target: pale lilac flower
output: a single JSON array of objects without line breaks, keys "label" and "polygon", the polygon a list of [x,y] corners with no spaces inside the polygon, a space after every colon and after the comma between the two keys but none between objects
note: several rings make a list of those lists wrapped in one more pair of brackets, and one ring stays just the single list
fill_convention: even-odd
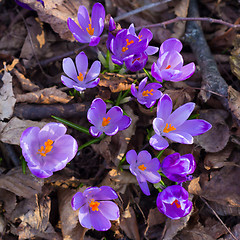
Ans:
[{"label": "pale lilac flower", "polygon": [[136,89],[136,85],[133,83],[131,86],[131,92],[134,97],[136,97],[139,103],[144,105],[148,108],[152,107],[155,103],[157,99],[159,99],[162,95],[161,91],[157,90],[163,86],[159,83],[151,83],[146,85],[147,81],[148,78],[146,77],[139,83],[138,90]]},{"label": "pale lilac flower", "polygon": [[158,195],[156,202],[159,211],[164,214],[168,217],[175,220],[185,216],[189,214],[191,212],[192,206],[192,202],[188,200],[189,195],[187,191],[182,187],[179,185],[173,185],[166,188],[161,192]]},{"label": "pale lilac flower", "polygon": [[76,62],[76,67],[72,59],[68,57],[63,59],[63,69],[65,73],[68,77],[67,77],[63,75],[61,77],[62,83],[67,87],[76,89],[78,91],[82,91],[86,89],[87,88],[92,88],[98,85],[100,79],[96,77],[100,74],[101,67],[101,63],[98,61],[94,61],[90,69],[87,74],[88,64],[88,59],[85,53],[82,51],[77,55],[75,60]]},{"label": "pale lilac flower", "polygon": [[67,130],[63,124],[59,123],[47,123],[41,130],[37,127],[31,127],[26,129],[22,134],[20,140],[20,145],[22,149],[22,153],[32,174],[40,178],[46,178],[52,175],[56,171],[63,169],[66,165],[69,162],[73,159],[77,151],[78,147],[76,140],[71,136],[65,134]]},{"label": "pale lilac flower", "polygon": [[95,126],[91,126],[89,130],[92,136],[97,137],[99,137],[103,132],[107,135],[114,135],[119,131],[123,130],[129,127],[131,123],[131,118],[125,115],[123,115],[123,112],[121,108],[117,106],[112,107],[106,114],[106,104],[102,99],[98,98],[97,98],[95,99],[94,99],[89,110],[88,109],[87,117],[90,123],[94,125]]},{"label": "pale lilac flower", "polygon": [[107,186],[103,186],[99,188],[97,187],[92,187],[88,188],[83,192],[78,192],[73,196],[71,204],[74,211],[75,210],[79,209],[79,213],[78,217],[81,225],[86,228],[92,228],[92,227],[98,231],[107,231],[111,226],[110,220],[117,220],[119,217],[119,208],[115,203],[110,200],[119,198],[115,191],[111,188]]},{"label": "pale lilac flower", "polygon": [[78,20],[80,27],[70,18],[67,19],[68,26],[73,35],[75,39],[81,43],[89,43],[89,46],[97,46],[100,40],[100,35],[102,34],[104,27],[105,14],[105,10],[102,4],[98,3],[93,4],[91,19],[88,12],[85,6],[81,5],[79,8],[78,13]]},{"label": "pale lilac flower", "polygon": [[178,39],[174,38],[170,38],[162,43],[159,53],[159,58],[157,61],[157,63],[153,63],[151,70],[151,73],[154,78],[158,81],[162,82],[163,80],[167,81],[171,81],[175,82],[184,80],[190,77],[194,73],[195,69],[195,65],[193,62],[183,66],[183,60],[182,55],[178,52],[180,52],[182,48],[182,44]]},{"label": "pale lilac flower", "polygon": [[161,177],[158,171],[160,168],[160,163],[158,159],[154,158],[152,159],[151,155],[148,151],[144,150],[140,152],[137,154],[135,150],[131,150],[127,152],[126,157],[127,162],[130,164],[130,170],[132,174],[136,176],[138,182],[141,189],[145,195],[150,195],[149,187],[148,186],[147,181],[153,183],[158,183],[161,179]]},{"label": "pale lilac flower", "polygon": [[187,154],[182,156],[178,153],[174,153],[164,158],[161,164],[161,169],[163,173],[168,178],[171,180],[179,183],[182,182],[189,180],[189,176],[188,175],[193,173],[194,172],[196,168],[196,164],[194,158],[192,154]]},{"label": "pale lilac flower", "polygon": [[166,149],[169,145],[167,140],[163,138],[163,136],[168,138],[173,141],[178,142],[184,144],[193,144],[193,137],[204,133],[208,131],[212,127],[211,124],[204,120],[199,119],[187,120],[191,114],[195,107],[195,103],[191,102],[187,103],[182,106],[178,108],[172,113],[172,101],[170,97],[166,94],[160,98],[158,103],[157,110],[157,117],[153,121],[153,126],[155,133],[150,139],[150,145],[157,150],[161,150]]}]

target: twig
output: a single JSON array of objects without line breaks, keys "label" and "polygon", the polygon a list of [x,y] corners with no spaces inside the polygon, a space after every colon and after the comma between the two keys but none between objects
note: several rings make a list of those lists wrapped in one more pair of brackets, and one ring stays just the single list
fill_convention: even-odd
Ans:
[{"label": "twig", "polygon": [[177,17],[173,19],[172,19],[159,23],[147,25],[135,28],[137,29],[135,30],[140,30],[142,28],[150,28],[165,27],[170,24],[181,21],[206,21],[211,23],[215,23],[219,24],[224,25],[230,28],[234,28],[236,29],[240,28],[240,24],[234,24],[224,21],[220,19],[216,19],[207,17]]},{"label": "twig", "polygon": [[216,217],[219,221],[229,233],[233,238],[233,239],[238,240],[229,229],[224,223],[213,208],[212,208],[204,198],[200,196],[201,200],[206,204],[209,209],[211,209],[211,210]]},{"label": "twig", "polygon": [[144,11],[158,6],[169,2],[173,0],[164,0],[159,2],[158,2],[145,5],[145,6],[135,9],[120,16],[114,18],[114,21],[118,22],[118,21],[122,20],[131,16],[139,13]]},{"label": "twig", "polygon": [[[191,21],[187,23],[185,39],[190,45],[196,58],[201,70],[202,78],[202,87],[201,85],[202,90],[200,91],[199,96],[206,102],[211,96],[211,91],[224,96],[219,99],[226,109],[228,109],[228,101],[226,97],[228,96],[228,86],[225,80],[221,76],[218,70],[217,65],[211,53],[208,45],[204,36],[201,26],[195,21]],[[196,0],[190,0],[189,11],[189,17],[199,17],[198,6]]]}]

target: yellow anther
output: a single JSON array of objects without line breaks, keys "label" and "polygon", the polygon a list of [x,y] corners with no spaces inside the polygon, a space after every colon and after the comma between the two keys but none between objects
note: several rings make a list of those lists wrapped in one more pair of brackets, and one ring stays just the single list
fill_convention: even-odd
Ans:
[{"label": "yellow anther", "polygon": [[86,28],[86,29],[90,36],[91,34],[91,37],[94,33],[94,27],[93,29],[91,24],[92,23],[88,24],[89,28]]},{"label": "yellow anther", "polygon": [[163,132],[168,133],[171,131],[176,130],[176,129],[173,125],[172,127],[170,123],[168,127],[168,123],[166,123],[166,125],[164,129],[163,128]]},{"label": "yellow anther", "polygon": [[143,171],[147,169],[146,168],[143,163],[142,165],[138,166],[139,169]]},{"label": "yellow anther", "polygon": [[78,75],[77,78],[79,81],[83,81],[84,78],[82,73],[79,73],[79,77]]},{"label": "yellow anther", "polygon": [[139,39],[139,43],[142,39],[141,40],[142,36],[143,35],[139,35],[138,37]]},{"label": "yellow anther", "polygon": [[103,127],[107,126],[110,122],[111,117],[110,119],[110,117],[107,118],[103,117],[102,125]]},{"label": "yellow anther", "polygon": [[101,204],[99,202],[95,201],[94,200],[93,198],[89,204],[89,206],[92,210],[93,211],[99,211],[98,206]]},{"label": "yellow anther", "polygon": [[47,153],[48,153],[52,150],[53,146],[52,147],[53,141],[49,139],[44,143],[45,147],[44,149],[44,146],[40,146],[42,147],[38,150],[37,154],[41,154],[40,155],[45,157]]},{"label": "yellow anther", "polygon": [[135,42],[133,40],[129,41],[129,39],[126,39],[126,43],[127,42],[124,48],[123,46],[122,48],[122,52],[124,52],[128,50],[128,47],[127,46],[131,45],[131,44]]},{"label": "yellow anther", "polygon": [[171,204],[171,205],[175,204],[177,208],[181,208],[181,206],[178,200],[176,198]]},{"label": "yellow anther", "polygon": [[172,68],[171,67],[171,65],[169,65],[165,68],[168,69]]},{"label": "yellow anther", "polygon": [[149,92],[148,90],[142,92],[142,96],[146,97],[147,96],[150,94],[151,95],[153,95],[152,91],[153,93],[153,89],[152,88]]}]

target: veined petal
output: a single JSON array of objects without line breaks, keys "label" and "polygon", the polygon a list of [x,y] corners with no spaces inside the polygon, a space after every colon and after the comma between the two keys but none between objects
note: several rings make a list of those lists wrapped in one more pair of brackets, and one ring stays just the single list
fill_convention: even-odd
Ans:
[{"label": "veined petal", "polygon": [[132,150],[128,151],[126,155],[126,159],[129,164],[133,164],[136,163],[138,155],[137,154],[135,150]]},{"label": "veined petal", "polygon": [[163,137],[156,134],[152,136],[149,141],[150,145],[155,149],[160,151],[161,150],[166,149],[169,145],[167,141],[167,139],[166,141]]},{"label": "veined petal", "polygon": [[182,74],[177,78],[171,81],[177,82],[178,81],[182,81],[186,79],[191,77],[195,71],[195,65],[194,63],[190,63],[186,65],[181,68],[181,72]]},{"label": "veined petal", "polygon": [[173,141],[184,144],[192,144],[193,142],[193,138],[190,134],[185,132],[181,132],[176,130],[177,131],[172,131],[168,133],[163,134],[165,135],[165,136]]},{"label": "veined petal", "polygon": [[161,76],[161,73],[156,63],[153,63],[152,67],[151,68],[151,73],[152,75],[157,81],[162,82],[163,80]]},{"label": "veined petal", "polygon": [[137,92],[136,85],[133,83],[131,86],[131,92],[134,97],[137,97]]},{"label": "veined petal", "polygon": [[165,71],[165,69],[161,71],[161,75],[163,79],[163,80],[168,81],[174,81],[174,80],[179,78],[181,75],[182,74],[180,70],[170,69],[166,69]]},{"label": "veined petal", "polygon": [[94,229],[96,229],[98,231],[108,231],[106,230],[110,229],[111,225],[110,221],[99,211],[91,211],[90,217],[91,223]]},{"label": "veined petal", "polygon": [[140,40],[147,39],[148,43],[152,40],[153,35],[151,31],[150,30],[146,28],[142,28],[138,35],[139,39]]},{"label": "veined petal", "polygon": [[102,32],[103,29],[102,28],[100,25],[99,20],[102,19],[103,22],[105,18],[105,10],[102,4],[98,3],[96,3],[93,5],[91,18],[92,20],[92,25],[94,29],[94,34],[95,36],[99,36]]},{"label": "veined petal", "polygon": [[100,191],[94,195],[94,199],[97,200],[108,200],[117,199],[118,197],[117,193],[110,187],[108,186],[102,186],[101,188],[100,186]]},{"label": "veined petal", "polygon": [[143,164],[144,162],[144,164],[150,162],[152,159],[151,155],[148,151],[144,150],[140,152],[139,153],[137,157],[137,161],[139,165]]},{"label": "veined petal", "polygon": [[114,124],[122,118],[123,114],[123,112],[121,108],[117,106],[112,107],[108,112],[107,111],[106,118],[110,117],[110,122],[114,122]]},{"label": "veined petal", "polygon": [[68,57],[69,58],[64,58],[63,61],[63,69],[66,75],[71,78],[75,80],[77,80],[77,76],[78,76],[75,65],[72,59]]},{"label": "veined petal", "polygon": [[120,131],[124,130],[129,127],[132,121],[131,118],[125,115],[123,115],[121,119],[117,122],[119,130]]},{"label": "veined petal", "polygon": [[78,13],[78,20],[79,24],[83,30],[87,30],[85,29],[88,28],[90,23],[90,19],[88,11],[84,5],[80,5],[82,6],[79,6]]},{"label": "veined petal", "polygon": [[160,55],[161,55],[165,52],[171,51],[174,50],[178,52],[180,52],[182,49],[182,44],[178,39],[174,38],[170,38],[163,42],[160,48],[159,56]]},{"label": "veined petal", "polygon": [[148,196],[150,195],[150,191],[148,186],[147,181],[142,182],[138,181],[140,187],[144,194]]},{"label": "veined petal", "polygon": [[181,106],[174,111],[169,117],[166,121],[169,125],[170,124],[176,128],[184,123],[189,117],[194,109],[196,103],[190,102]]},{"label": "veined petal", "polygon": [[95,126],[91,126],[89,129],[90,134],[95,137],[99,137],[103,132],[98,130]]},{"label": "veined petal", "polygon": [[118,206],[114,202],[110,201],[101,201],[99,206],[99,210],[102,214],[105,217],[110,220],[114,220],[118,219],[120,215]]},{"label": "veined petal", "polygon": [[104,130],[104,131],[106,135],[111,136],[115,135],[119,130],[118,125],[116,124],[111,124],[110,126],[110,124],[106,126]]},{"label": "veined petal", "polygon": [[149,78],[145,77],[139,84],[138,91],[141,92],[142,92],[147,82],[147,79]]},{"label": "veined petal", "polygon": [[96,79],[91,81],[87,83],[85,83],[86,88],[93,88],[97,86],[100,80],[100,78],[96,78]]},{"label": "veined petal", "polygon": [[168,118],[171,114],[172,110],[172,101],[170,97],[168,96],[170,95],[164,94],[160,99],[158,103],[157,110],[157,118],[159,118],[163,119],[164,122],[166,122]]},{"label": "veined petal", "polygon": [[161,179],[161,178],[160,174],[156,171],[148,171],[147,169],[141,173],[145,178],[146,180],[152,183],[158,183]]},{"label": "veined petal", "polygon": [[[85,53],[83,51],[81,52],[77,55],[75,59],[76,65],[78,72],[78,76],[80,73],[84,76],[82,77],[85,77],[87,71],[88,65],[88,59]],[[75,80],[77,80],[76,77]]]},{"label": "veined petal", "polygon": [[165,121],[164,123],[163,119],[159,118],[155,118],[153,121],[153,128],[156,134],[160,136],[161,134],[161,132],[165,125]]},{"label": "veined petal", "polygon": [[33,175],[34,175],[39,178],[47,178],[53,175],[53,172],[50,170],[44,170],[39,167],[41,166],[29,166],[28,164],[29,169]]},{"label": "veined petal", "polygon": [[84,203],[85,205],[85,198],[83,196],[82,192],[77,192],[73,197],[71,201],[71,205],[74,211],[75,210],[76,210],[83,206]]},{"label": "veined petal", "polygon": [[69,88],[73,88],[73,86],[77,84],[76,81],[75,81],[70,78],[63,75],[62,74],[61,79],[62,83]]},{"label": "veined petal", "polygon": [[94,36],[93,35],[90,39],[89,46],[94,46],[98,45],[100,41],[100,37]]},{"label": "veined petal", "polygon": [[152,46],[148,46],[146,50],[145,51],[146,54],[148,55],[152,55],[156,53],[159,49],[158,47]]},{"label": "veined petal", "polygon": [[133,35],[136,36],[134,24],[132,23],[129,27],[128,29],[128,33]]},{"label": "veined petal", "polygon": [[80,223],[83,227],[91,229],[90,228],[92,227],[92,223],[91,222],[89,208],[88,204],[86,204],[82,206],[79,210],[79,215],[78,213],[79,221]]},{"label": "veined petal", "polygon": [[88,73],[85,80],[86,82],[87,83],[93,80],[94,79],[95,79],[99,76],[101,69],[101,65],[100,61],[94,61],[89,71],[88,72]]}]

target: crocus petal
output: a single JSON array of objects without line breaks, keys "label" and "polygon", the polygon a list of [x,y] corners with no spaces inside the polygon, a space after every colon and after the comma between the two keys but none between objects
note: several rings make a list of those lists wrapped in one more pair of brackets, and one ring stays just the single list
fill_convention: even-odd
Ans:
[{"label": "crocus petal", "polygon": [[69,88],[73,88],[73,86],[77,84],[76,81],[73,80],[63,75],[62,74],[61,79],[62,83]]},{"label": "crocus petal", "polygon": [[166,53],[164,53],[158,60],[158,64],[160,65],[161,63],[161,70],[162,70],[166,69],[170,64],[170,69],[178,70],[182,70],[181,69],[183,65],[183,58],[181,54],[179,52],[175,51],[171,51]]},{"label": "crocus petal", "polygon": [[50,170],[44,170],[40,168],[38,167],[40,166],[29,166],[28,164],[29,169],[33,175],[37,176],[39,178],[47,178],[53,175],[53,172]]},{"label": "crocus petal", "polygon": [[155,118],[153,121],[153,128],[156,134],[160,136],[161,134],[162,129],[164,128],[165,124],[163,120],[164,119],[159,118]]},{"label": "crocus petal", "polygon": [[109,22],[109,30],[110,32],[115,30],[116,29],[116,25],[114,20],[111,16]]},{"label": "crocus petal", "polygon": [[189,117],[194,109],[196,103],[190,102],[181,106],[174,111],[169,117],[166,121],[170,124],[176,128],[184,123]]},{"label": "crocus petal", "polygon": [[160,48],[159,55],[161,55],[165,52],[168,52],[173,50],[179,52],[182,50],[182,44],[178,39],[174,38],[170,38],[163,42]]},{"label": "crocus petal", "polygon": [[111,122],[114,123],[118,121],[122,118],[123,114],[123,112],[121,108],[117,106],[112,107],[108,112],[107,111],[106,118],[110,117],[110,124]]},{"label": "crocus petal", "polygon": [[99,137],[103,132],[99,131],[95,126],[91,126],[89,129],[90,134],[95,137]]},{"label": "crocus petal", "polygon": [[150,195],[150,191],[148,186],[147,181],[143,182],[140,182],[138,181],[140,187],[144,194],[148,196]]},{"label": "crocus petal", "polygon": [[166,140],[162,137],[156,134],[152,136],[149,141],[150,145],[155,149],[160,151],[161,150],[166,149],[169,145],[167,141],[168,140]]},{"label": "crocus petal", "polygon": [[146,180],[152,183],[158,183],[161,179],[161,177],[159,173],[158,172],[148,171],[146,170],[142,172],[143,177],[144,176]]},{"label": "crocus petal", "polygon": [[63,61],[63,69],[66,75],[67,75],[71,78],[75,80],[77,80],[77,76],[78,76],[75,65],[72,59],[68,57],[69,58],[64,58]]},{"label": "crocus petal", "polygon": [[87,203],[86,202],[84,197],[83,196],[82,192],[77,192],[73,197],[71,201],[71,205],[74,211],[75,210],[76,210],[83,206],[83,204]]},{"label": "crocus petal", "polygon": [[84,78],[85,76],[87,71],[88,65],[88,59],[85,53],[83,51],[81,52],[77,55],[75,59],[76,63],[77,71],[78,69],[78,74],[80,74],[80,72],[83,76]]},{"label": "crocus petal", "polygon": [[117,199],[118,197],[117,193],[110,187],[108,186],[104,186],[100,187],[100,189],[102,191],[100,191],[94,195],[94,199],[97,200],[108,200]]},{"label": "crocus petal", "polygon": [[164,120],[164,122],[166,122],[172,111],[172,101],[170,97],[168,96],[170,95],[164,94],[160,99],[158,103],[157,110],[157,118],[160,118]]},{"label": "crocus petal", "polygon": [[112,124],[110,125],[109,123],[109,125],[105,127],[104,131],[106,135],[111,136],[115,135],[119,130],[118,125],[116,124]]},{"label": "crocus petal", "polygon": [[144,164],[150,162],[152,159],[151,155],[148,151],[144,150],[140,152],[137,157],[138,164],[141,165],[143,162]]},{"label": "crocus petal", "polygon": [[118,207],[114,202],[110,201],[101,201],[99,207],[99,211],[101,212],[103,216],[110,220],[114,220],[118,219],[120,215],[119,213],[119,209]]},{"label": "crocus petal", "polygon": [[88,11],[85,6],[81,5],[82,6],[79,6],[78,12],[77,16],[78,14],[78,20],[79,24],[83,30],[87,30],[85,29],[88,28],[90,23],[90,19]]},{"label": "crocus petal", "polygon": [[168,81],[174,81],[174,80],[179,78],[181,75],[182,74],[180,70],[170,69],[166,69],[168,70],[162,70],[161,72],[161,76],[163,80]]},{"label": "crocus petal", "polygon": [[101,21],[103,22],[105,18],[105,10],[102,4],[98,3],[96,3],[93,5],[91,18],[92,20],[92,25],[94,29],[94,35],[97,36],[98,36],[102,33],[103,29],[103,24],[99,23],[99,20],[102,19]]},{"label": "crocus petal", "polygon": [[101,189],[97,187],[90,187],[88,188],[83,192],[83,196],[88,199],[92,199],[95,195],[101,191]]},{"label": "crocus petal", "polygon": [[129,164],[133,164],[136,163],[137,157],[138,156],[135,150],[132,150],[128,151],[126,155],[126,159]]},{"label": "crocus petal", "polygon": [[151,68],[151,73],[154,78],[158,81],[162,82],[163,80],[161,76],[161,73],[156,63],[153,63],[152,67]]},{"label": "crocus petal", "polygon": [[89,43],[89,46],[94,46],[98,45],[100,41],[100,37],[94,36],[92,36]]},{"label": "crocus petal", "polygon": [[89,208],[88,204],[83,205],[79,210],[79,214],[78,215],[79,221],[82,226],[86,228],[89,228],[89,230],[92,226],[89,210]]},{"label": "crocus petal", "polygon": [[99,112],[103,112],[105,115],[106,111],[106,104],[101,98],[97,98],[93,100],[91,106],[92,110],[94,108],[98,110]]},{"label": "crocus petal", "polygon": [[193,137],[189,134],[185,132],[181,132],[176,130],[177,131],[172,131],[168,133],[163,134],[165,135],[165,136],[173,141],[184,144],[192,144],[193,142]]},{"label": "crocus petal", "polygon": [[99,76],[101,69],[101,65],[100,61],[94,61],[90,69],[89,70],[85,80],[87,83],[93,80],[94,79],[95,79]]},{"label": "crocus petal", "polygon": [[186,79],[191,77],[195,71],[195,65],[194,63],[190,63],[186,65],[181,68],[181,70],[182,74],[176,79],[171,81],[174,81],[172,82],[182,81]]},{"label": "crocus petal", "polygon": [[161,166],[159,161],[158,158],[153,158],[150,162],[144,163],[145,167],[146,165],[147,171],[156,171],[160,169],[160,165]]},{"label": "crocus petal", "polygon": [[136,36],[134,24],[133,23],[129,26],[128,30],[128,34],[129,33],[133,35]]},{"label": "crocus petal", "polygon": [[156,53],[159,49],[158,47],[150,46],[149,45],[145,51],[146,54],[148,55],[152,55]]},{"label": "crocus petal", "polygon": [[87,89],[88,88],[93,88],[97,86],[100,80],[100,78],[96,78],[96,79],[91,81],[87,83],[85,83]]},{"label": "crocus petal", "polygon": [[211,129],[212,125],[206,121],[204,120],[198,119],[194,119],[192,120],[188,120],[184,122],[181,126],[179,126],[177,130],[180,131],[186,132],[191,135],[194,136],[196,136],[204,133]]},{"label": "crocus petal", "polygon": [[125,115],[123,116],[122,117],[118,122],[117,124],[118,124],[119,131],[125,130],[125,129],[129,127],[132,121],[131,118]]},{"label": "crocus petal", "polygon": [[100,211],[91,211],[90,217],[91,223],[94,229],[96,229],[98,231],[108,231],[106,230],[110,229],[111,225],[110,221],[104,216],[103,215]]},{"label": "crocus petal", "polygon": [[142,92],[147,82],[147,79],[149,78],[145,77],[139,84],[138,91],[141,92]]},{"label": "crocus petal", "polygon": [[131,86],[131,92],[134,97],[137,97],[137,92],[136,85],[133,83]]},{"label": "crocus petal", "polygon": [[[148,43],[152,40],[153,35],[151,31],[148,29],[145,28],[141,29],[141,30],[138,35],[138,36],[141,42],[142,39],[147,39]],[[143,37],[140,37],[141,36]]]}]

